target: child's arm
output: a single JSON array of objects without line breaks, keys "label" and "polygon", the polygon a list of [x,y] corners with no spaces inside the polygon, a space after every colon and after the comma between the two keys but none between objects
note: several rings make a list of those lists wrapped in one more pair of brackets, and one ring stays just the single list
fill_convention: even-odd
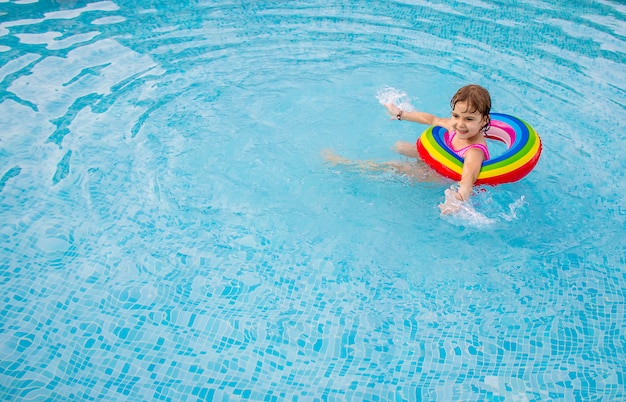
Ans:
[{"label": "child's arm", "polygon": [[423,112],[415,111],[404,111],[393,104],[389,103],[384,105],[392,119],[404,120],[432,126],[440,126],[449,129],[449,119],[445,118],[440,118],[431,114]]},{"label": "child's arm", "polygon": [[477,179],[481,169],[482,163],[484,159],[484,153],[478,149],[469,149],[464,156],[464,160],[461,180],[459,183],[458,198],[462,201],[468,201],[474,187],[473,186]]},{"label": "child's arm", "polygon": [[452,190],[445,190],[446,198],[445,202],[438,206],[443,214],[452,214],[461,209],[461,205],[459,201],[464,202],[469,200],[473,189],[473,186],[479,174],[484,156],[483,152],[477,149],[470,149],[465,154],[461,180],[459,183],[459,189],[455,192]]}]

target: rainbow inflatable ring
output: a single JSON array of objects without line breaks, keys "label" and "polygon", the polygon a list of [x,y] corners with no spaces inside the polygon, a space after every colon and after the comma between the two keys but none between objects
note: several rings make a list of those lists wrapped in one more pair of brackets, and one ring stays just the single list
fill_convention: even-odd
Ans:
[{"label": "rainbow inflatable ring", "polygon": [[[536,131],[529,125],[520,119],[506,114],[492,113],[490,127],[486,134],[486,138],[498,140],[504,143],[508,148],[503,154],[483,162],[481,170],[475,184],[494,185],[518,181],[524,177],[534,168],[538,161],[541,153],[542,147],[541,141]],[[463,166],[463,159],[454,153],[444,142],[445,128],[437,126],[432,126],[425,130],[417,141],[417,149],[420,156],[430,167],[443,176],[460,182]]]}]

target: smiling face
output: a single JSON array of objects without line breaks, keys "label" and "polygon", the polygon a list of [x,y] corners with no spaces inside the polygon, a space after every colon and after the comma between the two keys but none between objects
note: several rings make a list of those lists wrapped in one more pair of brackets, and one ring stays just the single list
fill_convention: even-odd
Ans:
[{"label": "smiling face", "polygon": [[474,110],[470,112],[468,106],[467,102],[459,101],[454,106],[451,119],[453,128],[456,132],[458,137],[464,139],[471,139],[478,135],[482,134],[481,130],[488,122],[488,116],[484,116],[478,111]]}]

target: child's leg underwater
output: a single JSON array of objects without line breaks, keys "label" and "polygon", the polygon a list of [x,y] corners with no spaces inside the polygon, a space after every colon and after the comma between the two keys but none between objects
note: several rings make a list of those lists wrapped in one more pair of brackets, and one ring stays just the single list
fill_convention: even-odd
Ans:
[{"label": "child's leg underwater", "polygon": [[399,141],[395,143],[394,150],[400,154],[409,157],[414,158],[420,160],[417,150],[416,144],[402,141]]},{"label": "child's leg underwater", "polygon": [[[341,165],[354,170],[362,172],[389,172],[407,176],[415,179],[419,181],[440,181],[441,177],[429,167],[420,159],[413,161],[401,161],[377,162],[369,160],[351,160],[337,154],[330,150],[323,150],[322,155],[326,161],[335,166]],[[416,150],[414,155],[418,156]]]}]

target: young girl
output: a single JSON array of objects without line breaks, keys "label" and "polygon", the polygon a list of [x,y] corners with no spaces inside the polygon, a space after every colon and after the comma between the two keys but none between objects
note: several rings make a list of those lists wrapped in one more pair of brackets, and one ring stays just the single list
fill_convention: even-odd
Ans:
[{"label": "young girl", "polygon": [[[464,159],[461,181],[456,191],[450,195],[460,201],[467,201],[472,193],[473,186],[478,176],[483,161],[489,159],[489,154],[485,138],[485,133],[489,127],[491,103],[489,92],[484,88],[478,85],[468,85],[461,88],[455,93],[450,102],[452,112],[450,118],[441,118],[428,113],[405,111],[390,103],[385,106],[392,119],[409,121],[432,126],[440,126],[448,130],[444,140],[449,148]],[[435,173],[422,162],[418,154],[416,144],[399,141],[395,146],[396,151],[405,156],[417,159],[417,163],[408,165],[397,162],[388,162],[380,164],[364,161],[353,162],[325,150],[324,156],[330,163],[356,166],[361,169],[372,170],[390,170],[410,176],[420,180],[432,180]],[[447,203],[440,207],[443,212],[452,212]]]}]

